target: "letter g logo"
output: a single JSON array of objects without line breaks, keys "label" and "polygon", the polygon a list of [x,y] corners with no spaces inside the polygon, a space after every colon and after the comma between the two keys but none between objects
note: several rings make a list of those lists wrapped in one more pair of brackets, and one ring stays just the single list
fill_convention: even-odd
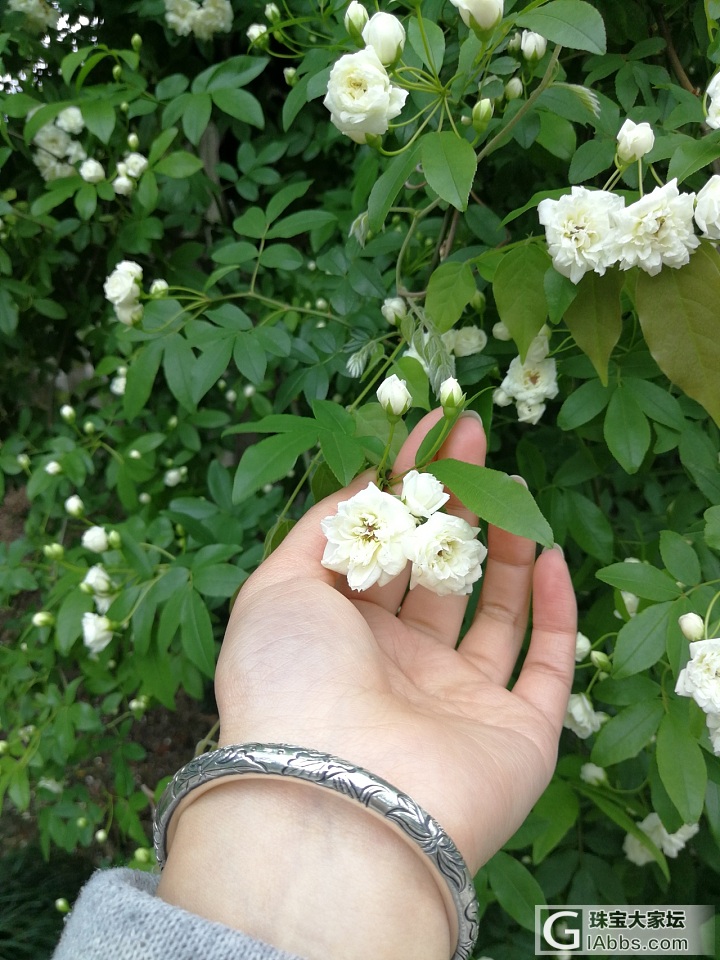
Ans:
[{"label": "letter g logo", "polygon": [[576,929],[563,931],[563,935],[568,936],[570,940],[558,941],[555,937],[553,927],[558,919],[571,917],[576,919],[580,915],[580,911],[567,910],[550,913],[543,925],[542,931],[544,940],[553,947],[560,950],[577,950],[580,946],[580,930]]}]

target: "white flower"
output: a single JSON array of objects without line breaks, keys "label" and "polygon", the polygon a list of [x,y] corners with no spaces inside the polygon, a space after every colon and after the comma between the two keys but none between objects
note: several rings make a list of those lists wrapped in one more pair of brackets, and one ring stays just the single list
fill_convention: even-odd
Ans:
[{"label": "white flower", "polygon": [[588,270],[593,270],[602,276],[614,260],[609,251],[609,241],[613,230],[611,215],[613,211],[623,207],[625,201],[616,195],[605,191],[592,191],[582,187],[573,187],[571,193],[556,200],[546,198],[538,204],[538,218],[545,229],[548,248],[555,270],[576,284]]},{"label": "white flower", "polygon": [[398,321],[407,316],[407,305],[404,299],[399,297],[385,299],[381,308],[381,313],[389,325],[396,325]]},{"label": "white flower", "polygon": [[449,499],[449,494],[445,492],[443,484],[430,473],[420,473],[415,470],[410,470],[403,479],[402,494],[402,500],[413,515],[419,518],[428,518],[443,506]]},{"label": "white flower", "polygon": [[193,23],[198,10],[198,5],[192,0],[165,0],[165,18],[168,26],[181,36],[188,36],[192,31]]},{"label": "white flower", "polygon": [[46,0],[9,0],[7,8],[8,11],[24,13],[28,26],[39,33],[57,25],[59,14]]},{"label": "white flower", "polygon": [[655,138],[651,125],[645,122],[636,124],[631,119],[626,119],[617,135],[618,146],[617,151],[618,158],[622,163],[629,164],[637,161],[652,150]]},{"label": "white flower", "polygon": [[607,782],[607,774],[605,769],[591,762],[588,762],[582,765],[580,772],[580,779],[592,786],[598,786]]},{"label": "white flower", "polygon": [[112,596],[114,592],[114,586],[109,575],[102,564],[94,564],[87,572],[81,584],[81,588],[85,592],[93,595],[97,597],[102,597],[106,598]]},{"label": "white flower", "polygon": [[[684,824],[675,834],[669,834],[664,826],[657,813],[653,812],[637,825],[653,842],[660,849],[669,857],[675,858],[684,847],[687,841],[699,831],[699,824]],[[640,866],[653,862],[654,858],[648,849],[637,839],[632,834],[627,834],[624,841],[623,846],[626,857],[633,863]]]},{"label": "white flower", "polygon": [[482,329],[474,325],[470,325],[456,329],[452,329],[443,334],[442,338],[450,352],[454,353],[458,357],[467,357],[481,352],[487,344],[487,336]]},{"label": "white flower", "polygon": [[720,175],[713,175],[697,194],[694,217],[697,224],[704,235],[712,239],[720,239]]},{"label": "white flower", "polygon": [[125,157],[125,162],[127,170],[127,174],[130,178],[139,179],[148,167],[148,159],[140,153],[132,152]]},{"label": "white flower", "polygon": [[362,37],[368,47],[372,47],[383,65],[387,66],[395,62],[400,56],[404,48],[406,35],[404,27],[398,18],[391,14],[382,12],[378,12],[373,15],[362,30]]},{"label": "white flower", "polygon": [[331,122],[343,133],[358,143],[365,143],[367,135],[380,136],[388,130],[389,122],[400,114],[409,92],[392,85],[384,67],[374,50],[371,46],[353,54],[344,55],[334,64],[329,77],[327,94],[323,102],[331,114]]},{"label": "white flower", "polygon": [[137,306],[137,300],[141,291],[139,282],[142,278],[142,268],[136,263],[132,261],[123,261],[118,263],[112,272],[106,279],[104,283],[104,290],[105,298],[116,307],[121,305],[128,308]]},{"label": "white flower", "polygon": [[76,418],[76,413],[73,407],[69,404],[65,404],[61,406],[59,413],[61,417],[65,422],[70,424],[74,422]]},{"label": "white flower", "polygon": [[125,175],[119,175],[112,182],[112,187],[116,195],[127,196],[131,195],[135,188],[135,182]]},{"label": "white flower", "polygon": [[689,648],[691,658],[679,674],[675,689],[676,694],[691,697],[707,713],[720,713],[720,637],[690,643]]},{"label": "white flower", "polygon": [[118,321],[126,325],[132,325],[139,321],[143,315],[143,308],[141,304],[133,301],[116,304],[114,308],[115,314]]},{"label": "white flower", "polygon": [[369,15],[363,5],[356,0],[352,0],[348,7],[344,17],[344,21],[345,29],[353,36],[360,37],[364,28],[368,21]]},{"label": "white flower", "polygon": [[269,3],[265,5],[264,14],[265,16],[270,22],[280,19],[281,14],[277,4],[273,3]]},{"label": "white flower", "polygon": [[494,324],[492,328],[492,336],[501,341],[509,341],[513,338],[505,323],[501,321]]},{"label": "white flower", "polygon": [[481,565],[487,554],[486,547],[475,538],[478,531],[462,518],[435,512],[427,521],[419,526],[408,540],[406,548],[408,557],[412,562],[410,589],[422,586],[441,596],[450,595],[465,595],[471,593],[473,584],[483,575]]},{"label": "white flower", "polygon": [[586,739],[598,731],[607,718],[605,713],[594,711],[590,698],[584,693],[571,694],[563,726],[577,735],[580,739]]},{"label": "white flower", "polygon": [[131,132],[127,138],[127,144],[130,150],[137,150],[139,146],[139,137],[135,132]]},{"label": "white flower", "polygon": [[92,183],[97,183],[105,179],[105,171],[102,165],[97,160],[90,158],[83,162],[79,170],[80,175],[85,182]]},{"label": "white flower", "polygon": [[518,422],[528,423],[532,425],[536,425],[542,417],[546,409],[546,404],[542,402],[533,402],[526,400],[516,400],[516,409],[518,418]]},{"label": "white flower", "polygon": [[695,613],[688,613],[678,617],[678,622],[681,630],[686,639],[690,641],[699,641],[705,639],[705,626],[703,618]]},{"label": "white flower", "polygon": [[246,31],[246,35],[252,44],[257,44],[261,39],[266,38],[268,31],[266,24],[255,23],[250,25]]},{"label": "white flower", "polygon": [[55,120],[56,126],[67,133],[75,135],[80,134],[83,130],[85,125],[81,111],[77,106],[71,106],[61,110]]},{"label": "white flower", "polygon": [[58,461],[52,460],[46,463],[44,469],[47,474],[54,476],[62,473],[62,466]]},{"label": "white flower", "polygon": [[443,381],[440,385],[438,396],[442,407],[452,410],[456,409],[461,406],[465,398],[465,396],[459,383],[455,378],[451,377]]},{"label": "white flower", "polygon": [[531,61],[539,60],[544,56],[547,46],[547,40],[541,35],[528,30],[523,30],[520,42],[520,48],[523,56],[526,60]]},{"label": "white flower", "polygon": [[415,520],[405,505],[397,498],[381,491],[371,481],[366,488],[348,500],[340,503],[336,515],[322,519],[321,528],[328,541],[321,561],[324,567],[346,576],[350,588],[357,591],[364,590],[375,584],[382,586],[404,569],[407,563],[405,544],[408,537],[415,529]]},{"label": "white flower", "polygon": [[502,0],[451,0],[452,5],[457,8],[464,23],[471,28],[477,28],[483,32],[491,30],[502,20],[504,5]]},{"label": "white flower", "polygon": [[555,359],[549,358],[533,361],[528,353],[525,363],[521,363],[519,356],[513,358],[500,388],[506,394],[517,401],[526,401],[532,404],[540,404],[546,399],[552,399],[557,395],[558,390]]},{"label": "white flower", "polygon": [[714,754],[720,756],[720,713],[710,713],[706,715],[706,721],[711,744]]},{"label": "white flower", "polygon": [[620,269],[627,270],[636,265],[652,276],[658,274],[664,264],[677,269],[689,261],[690,254],[700,243],[693,229],[693,211],[695,194],[678,192],[676,178],[665,185],[657,188],[630,206],[613,212],[612,216],[615,228],[609,248],[613,259],[619,262]]},{"label": "white flower", "polygon": [[94,653],[98,653],[105,649],[111,641],[113,636],[113,624],[107,617],[87,612],[83,614],[82,620],[83,640],[86,647]]},{"label": "white flower", "polygon": [[71,164],[75,164],[85,160],[87,157],[87,153],[79,142],[72,140],[66,152],[66,158]]},{"label": "white flower", "polygon": [[49,123],[41,127],[35,134],[33,138],[33,143],[43,152],[50,155],[56,159],[64,158],[71,143],[71,138],[66,132],[53,123]]},{"label": "white flower", "polygon": [[165,486],[174,487],[181,483],[185,479],[186,471],[182,468],[172,468],[165,472],[163,479]]},{"label": "white flower", "polygon": [[163,279],[155,279],[151,284],[149,292],[151,297],[160,298],[169,290],[169,285],[167,281]]},{"label": "white flower", "polygon": [[575,661],[580,662],[586,658],[590,652],[591,648],[591,641],[582,632],[577,632],[575,648]]},{"label": "white flower", "polygon": [[216,33],[227,33],[231,31],[233,20],[233,10],[229,0],[204,0],[202,7],[197,13],[193,21],[193,31],[198,40],[208,40]]},{"label": "white flower", "polygon": [[108,550],[109,545],[107,532],[103,526],[95,525],[87,529],[83,534],[81,540],[83,547],[95,553],[102,553]]},{"label": "white flower", "polygon": [[498,406],[503,407],[511,405],[514,399],[498,386],[493,393],[493,403]]},{"label": "white flower", "polygon": [[64,501],[64,508],[68,514],[75,517],[80,517],[84,512],[84,503],[78,495],[72,495]]},{"label": "white flower", "polygon": [[412,397],[407,387],[406,381],[393,374],[382,382],[376,392],[377,399],[387,414],[396,417],[401,417],[409,410],[412,403]]},{"label": "white flower", "polygon": [[713,129],[720,129],[720,71],[714,75],[709,84],[706,91],[706,97],[710,99],[707,111],[706,124]]},{"label": "white flower", "polygon": [[123,396],[126,389],[127,378],[123,375],[118,375],[112,379],[109,386],[110,392],[117,396]]},{"label": "white flower", "polygon": [[293,67],[287,67],[283,69],[283,75],[286,82],[288,86],[294,86],[296,82],[297,70]]},{"label": "white flower", "polygon": [[66,177],[75,175],[76,171],[72,166],[56,159],[50,154],[41,150],[33,154],[33,160],[43,179],[47,182],[51,182]]}]

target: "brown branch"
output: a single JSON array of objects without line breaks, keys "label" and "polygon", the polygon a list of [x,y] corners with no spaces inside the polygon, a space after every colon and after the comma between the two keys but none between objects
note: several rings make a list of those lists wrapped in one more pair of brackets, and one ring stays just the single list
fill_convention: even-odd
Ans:
[{"label": "brown branch", "polygon": [[688,77],[678,55],[671,35],[661,10],[657,10],[656,17],[660,32],[667,45],[667,56],[674,74],[682,87],[689,92],[697,96],[698,91]]}]

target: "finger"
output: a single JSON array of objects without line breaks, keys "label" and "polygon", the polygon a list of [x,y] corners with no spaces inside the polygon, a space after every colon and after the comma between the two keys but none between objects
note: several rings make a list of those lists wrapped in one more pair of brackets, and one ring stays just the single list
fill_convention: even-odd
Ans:
[{"label": "finger", "polygon": [[[432,636],[439,641],[453,647],[456,643],[468,601],[468,595],[453,595],[441,597],[421,586],[417,586],[408,593],[403,602],[400,616],[403,622]],[[477,416],[462,416],[455,424],[449,436],[440,449],[437,459],[451,458],[477,465],[484,464],[487,444],[481,421]],[[445,507],[446,513],[463,518],[471,525],[477,524],[477,517],[452,494]]]},{"label": "finger", "polygon": [[574,655],[577,626],[576,601],[568,569],[560,550],[556,548],[543,552],[536,562],[533,586],[533,626],[530,646],[519,677],[512,692],[534,706],[544,714],[558,736],[562,727],[574,674]]},{"label": "finger", "polygon": [[480,599],[473,623],[461,643],[460,650],[492,682],[506,685],[511,675],[525,635],[537,545],[534,541],[514,535],[491,525],[488,530],[488,556],[483,577]]}]

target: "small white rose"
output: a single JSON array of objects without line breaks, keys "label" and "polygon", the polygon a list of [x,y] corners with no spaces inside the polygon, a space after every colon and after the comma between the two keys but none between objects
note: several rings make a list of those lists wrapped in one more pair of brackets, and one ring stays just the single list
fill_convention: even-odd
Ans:
[{"label": "small white rose", "polygon": [[406,549],[408,558],[412,561],[410,589],[421,586],[441,596],[452,595],[466,595],[471,593],[473,584],[482,576],[482,563],[487,554],[486,547],[475,538],[478,530],[461,518],[436,512],[424,523],[419,526],[407,542]]},{"label": "small white rose", "polygon": [[79,134],[84,130],[85,125],[81,111],[78,107],[72,106],[64,109],[59,113],[55,120],[56,126],[67,133],[75,135]]},{"label": "small white rose", "polygon": [[449,499],[449,494],[445,492],[443,484],[430,473],[420,473],[415,470],[410,470],[403,479],[402,492],[402,500],[413,515],[419,518],[428,518],[443,506]]},{"label": "small white rose", "polygon": [[389,416],[396,417],[401,417],[409,410],[412,403],[412,397],[407,387],[406,381],[393,374],[381,383],[376,393],[378,401]]},{"label": "small white rose", "polygon": [[134,179],[139,179],[148,167],[148,159],[140,153],[132,152],[126,156],[125,161],[128,176]]},{"label": "small white rose", "polygon": [[113,624],[106,616],[85,612],[82,618],[83,641],[86,647],[94,653],[98,653],[105,649],[111,641],[113,636]]},{"label": "small white rose", "polygon": [[135,188],[135,182],[125,175],[121,175],[112,180],[112,186],[115,193],[122,196],[128,196],[132,194]]},{"label": "small white rose", "polygon": [[81,540],[83,547],[95,553],[102,553],[108,550],[109,545],[107,532],[103,526],[95,525],[89,528],[83,534]]},{"label": "small white rose", "polygon": [[44,469],[47,474],[51,476],[55,476],[62,473],[62,466],[58,461],[52,460],[46,463]]},{"label": "small white rose", "polygon": [[504,92],[506,100],[511,101],[522,97],[524,90],[522,80],[518,77],[511,77],[505,85]]},{"label": "small white rose", "polygon": [[381,308],[381,312],[385,320],[391,325],[395,325],[407,315],[407,305],[404,299],[400,297],[394,297],[385,299]]},{"label": "small white rose", "polygon": [[709,714],[720,714],[720,638],[711,638],[705,640],[689,643],[690,659],[685,667],[681,670],[674,690],[678,695],[692,697],[702,710]]},{"label": "small white rose", "polygon": [[172,468],[165,472],[163,479],[165,486],[170,487],[174,487],[181,483],[183,479],[183,474],[181,470],[177,468]]},{"label": "small white rose", "polygon": [[720,175],[716,174],[710,178],[697,194],[694,216],[695,222],[704,235],[712,239],[720,239]]},{"label": "small white rose", "polygon": [[167,281],[163,279],[157,279],[152,282],[149,292],[151,297],[158,298],[163,297],[170,287]]},{"label": "small white rose", "polygon": [[502,19],[504,8],[503,0],[451,0],[452,5],[457,8],[464,23],[472,29],[482,32],[491,31]]},{"label": "small white rose", "polygon": [[570,695],[569,702],[565,718],[562,725],[582,739],[586,739],[598,731],[608,716],[604,713],[594,711],[590,698],[584,693]]},{"label": "small white rose", "polygon": [[102,597],[106,598],[113,595],[114,586],[109,575],[102,564],[94,564],[87,572],[81,584],[81,588],[83,592],[91,594],[97,597]]},{"label": "small white rose", "polygon": [[582,765],[580,772],[580,779],[592,786],[599,786],[607,783],[607,774],[605,769],[591,762],[588,762]]},{"label": "small white rose", "polygon": [[133,132],[128,135],[127,139],[127,143],[128,147],[131,151],[136,151],[139,146],[139,136]]},{"label": "small white rose", "polygon": [[617,152],[619,160],[626,164],[635,162],[652,150],[655,138],[651,125],[645,122],[636,124],[631,119],[626,119],[617,135]]},{"label": "small white rose", "polygon": [[451,377],[442,382],[439,389],[438,396],[443,409],[451,410],[455,410],[463,404],[465,396],[459,383],[455,378]]},{"label": "small white rose", "polygon": [[127,380],[126,376],[122,375],[118,375],[112,379],[109,386],[110,392],[117,396],[123,396],[126,390]]},{"label": "small white rose", "polygon": [[591,648],[591,642],[587,636],[580,632],[577,631],[575,649],[575,658],[576,662],[580,662],[586,658],[590,652]]},{"label": "small white rose", "polygon": [[96,160],[91,158],[85,160],[80,167],[79,172],[83,180],[89,183],[97,183],[105,180],[105,171],[102,165]]},{"label": "small white rose", "polygon": [[63,420],[67,423],[72,423],[75,421],[76,415],[74,408],[68,404],[63,404],[60,409],[60,415]]},{"label": "small white rose", "polygon": [[343,133],[358,143],[366,143],[368,135],[380,136],[387,132],[390,121],[399,115],[409,92],[392,85],[383,65],[372,47],[368,47],[363,50],[342,56],[332,68],[328,82],[327,94],[323,102],[326,108],[330,111],[332,123]]},{"label": "small white rose", "polygon": [[73,517],[79,517],[83,515],[84,511],[84,504],[81,498],[77,495],[72,495],[65,500],[64,505],[66,512]]},{"label": "small white rose", "polygon": [[356,0],[352,0],[347,9],[344,18],[344,25],[346,30],[353,38],[357,43],[362,37],[362,32],[369,19],[369,14],[363,5]]},{"label": "small white rose", "polygon": [[246,35],[251,44],[261,46],[267,43],[268,37],[268,29],[265,24],[255,23],[250,25],[246,31]]}]

